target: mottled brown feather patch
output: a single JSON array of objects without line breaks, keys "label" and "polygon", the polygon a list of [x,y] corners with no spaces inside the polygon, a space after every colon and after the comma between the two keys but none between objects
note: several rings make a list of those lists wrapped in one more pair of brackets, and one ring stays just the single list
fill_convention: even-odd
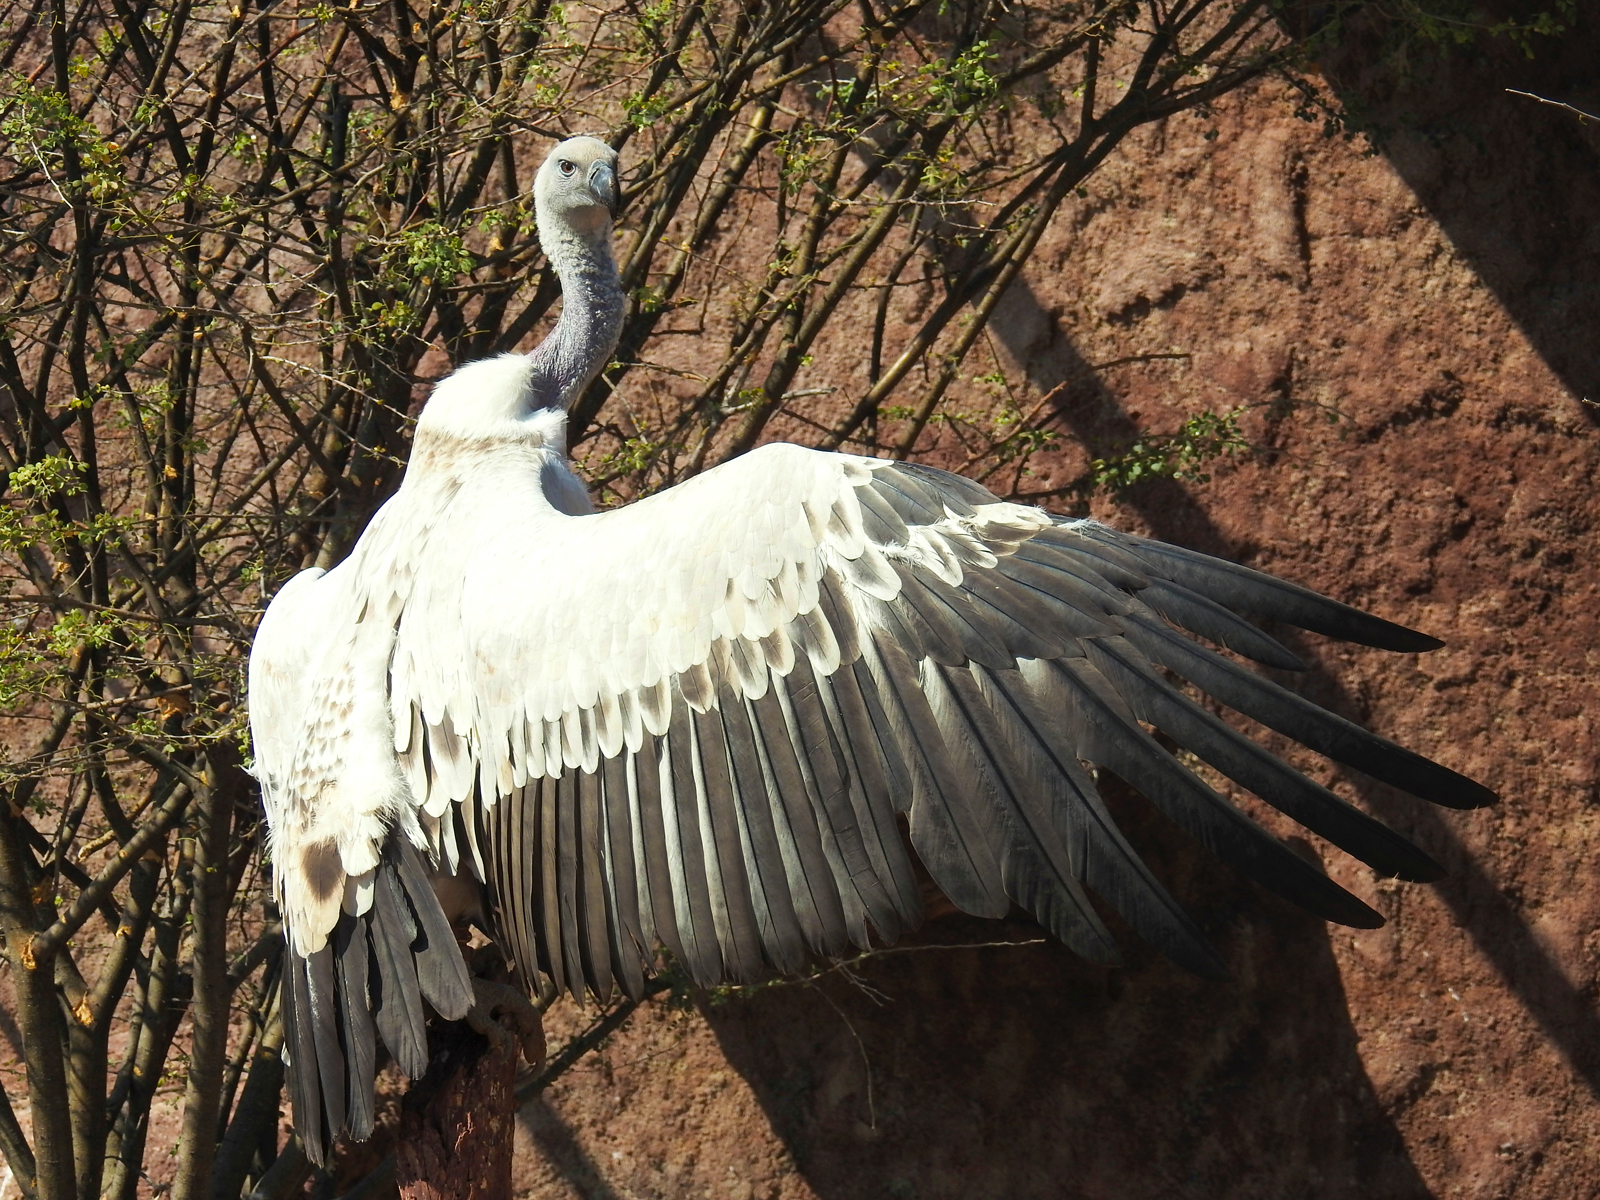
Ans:
[{"label": "mottled brown feather patch", "polygon": [[306,846],[301,855],[302,874],[313,896],[320,902],[329,899],[337,890],[342,889],[345,877],[341,859],[335,839],[329,838]]}]

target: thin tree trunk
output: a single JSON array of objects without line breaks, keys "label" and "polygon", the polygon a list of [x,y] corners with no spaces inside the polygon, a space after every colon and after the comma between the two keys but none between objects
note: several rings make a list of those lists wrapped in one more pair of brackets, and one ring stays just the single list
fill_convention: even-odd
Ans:
[{"label": "thin tree trunk", "polygon": [[223,1073],[226,1062],[230,999],[227,983],[227,918],[231,890],[227,871],[229,843],[239,787],[238,772],[224,746],[214,747],[207,793],[197,797],[200,818],[196,862],[197,876],[193,906],[193,956],[192,1043],[183,1114],[182,1135],[186,1148],[173,1189],[174,1200],[204,1200],[209,1197]]}]

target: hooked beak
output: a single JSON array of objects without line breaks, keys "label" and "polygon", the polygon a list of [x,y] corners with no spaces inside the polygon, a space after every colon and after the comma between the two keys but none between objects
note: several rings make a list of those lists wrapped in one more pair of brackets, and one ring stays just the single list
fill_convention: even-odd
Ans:
[{"label": "hooked beak", "polygon": [[617,215],[620,199],[618,183],[613,167],[609,162],[599,161],[591,166],[588,176],[588,187],[595,199],[604,206],[613,217]]}]

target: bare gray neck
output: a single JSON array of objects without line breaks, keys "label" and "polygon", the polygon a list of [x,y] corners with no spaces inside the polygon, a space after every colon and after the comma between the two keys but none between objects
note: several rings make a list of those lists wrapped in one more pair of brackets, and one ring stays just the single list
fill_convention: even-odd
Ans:
[{"label": "bare gray neck", "polygon": [[563,298],[559,321],[548,337],[532,352],[532,388],[536,406],[569,409],[596,375],[607,365],[620,335],[625,305],[617,268],[612,254],[610,222],[591,239],[568,230],[557,230],[540,238],[561,283]]}]

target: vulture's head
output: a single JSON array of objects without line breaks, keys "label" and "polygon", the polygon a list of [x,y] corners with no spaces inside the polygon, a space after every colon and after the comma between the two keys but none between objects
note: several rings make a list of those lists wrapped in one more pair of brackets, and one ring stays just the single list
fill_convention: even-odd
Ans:
[{"label": "vulture's head", "polygon": [[618,153],[599,139],[579,135],[559,143],[550,153],[537,174],[534,187],[537,219],[541,235],[558,230],[568,230],[582,238],[591,239],[608,234],[620,197],[617,175]]}]

